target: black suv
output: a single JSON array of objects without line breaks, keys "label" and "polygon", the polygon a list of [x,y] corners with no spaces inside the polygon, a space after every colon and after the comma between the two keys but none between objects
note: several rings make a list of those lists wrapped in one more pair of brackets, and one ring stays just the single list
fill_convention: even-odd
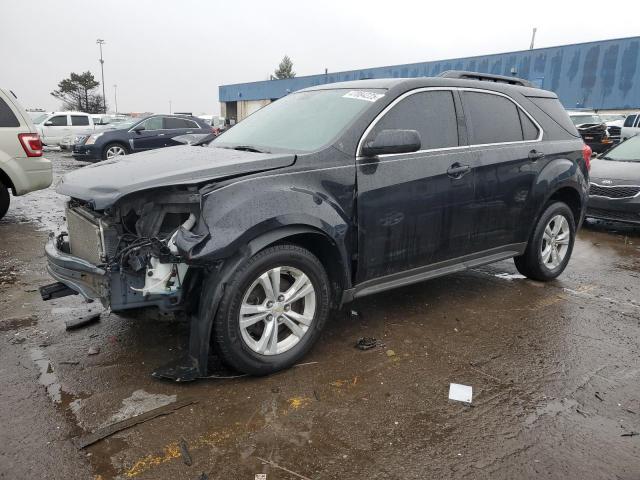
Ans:
[{"label": "black suv", "polygon": [[150,150],[178,145],[182,144],[174,139],[177,137],[190,134],[201,135],[207,135],[213,132],[212,128],[203,120],[195,117],[170,115],[154,115],[128,122],[124,122],[115,125],[115,128],[92,132],[77,136],[72,149],[73,157],[79,160],[92,162],[110,159],[114,157]]},{"label": "black suv", "polygon": [[60,282],[42,288],[43,299],[79,292],[88,299],[99,299],[115,311],[146,306],[185,311],[192,316],[188,357],[156,371],[155,375],[183,381],[206,375],[211,344],[224,362],[238,370],[256,375],[267,374],[296,364],[317,339],[331,309],[356,298],[513,257],[520,273],[543,282],[557,277],[566,268],[587,204],[590,149],[584,143],[555,95],[513,78],[450,71],[445,77],[367,80],[319,86],[290,94],[255,113],[206,145],[179,146],[136,155],[67,173],[57,191],[70,197],[67,208],[67,231],[51,238],[46,247],[49,273]]}]

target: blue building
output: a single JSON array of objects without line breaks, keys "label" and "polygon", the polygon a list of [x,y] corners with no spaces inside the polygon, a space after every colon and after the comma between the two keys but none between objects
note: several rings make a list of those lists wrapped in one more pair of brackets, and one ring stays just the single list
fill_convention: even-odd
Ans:
[{"label": "blue building", "polygon": [[604,110],[628,110],[640,107],[640,37],[625,38],[591,42],[489,55],[373,68],[297,77],[290,79],[261,81],[219,86],[219,96],[222,117],[240,120],[268,103],[300,89],[323,84],[369,78],[410,77],[436,76],[445,70],[465,70],[516,76],[527,79],[538,86],[555,92],[566,108],[590,108]]}]

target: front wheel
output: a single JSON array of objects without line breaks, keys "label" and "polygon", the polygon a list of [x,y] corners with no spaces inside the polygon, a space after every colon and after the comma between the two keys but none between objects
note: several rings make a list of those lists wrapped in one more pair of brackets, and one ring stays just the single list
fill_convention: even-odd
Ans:
[{"label": "front wheel", "polygon": [[574,217],[570,208],[564,202],[556,202],[549,205],[541,215],[531,236],[524,254],[513,259],[518,271],[529,278],[540,281],[549,281],[559,276],[565,269],[570,259],[575,240],[576,229]]},{"label": "front wheel", "polygon": [[304,248],[289,243],[270,247],[258,253],[246,262],[232,277],[227,287],[214,321],[213,341],[217,351],[224,362],[238,370],[253,375],[265,375],[290,367],[300,360],[316,341],[328,316],[330,301],[330,285],[326,272],[317,257]]},{"label": "front wheel", "polygon": [[113,143],[106,146],[103,151],[103,159],[106,160],[111,159],[115,157],[123,156],[127,154],[127,149],[121,144],[117,143]]}]

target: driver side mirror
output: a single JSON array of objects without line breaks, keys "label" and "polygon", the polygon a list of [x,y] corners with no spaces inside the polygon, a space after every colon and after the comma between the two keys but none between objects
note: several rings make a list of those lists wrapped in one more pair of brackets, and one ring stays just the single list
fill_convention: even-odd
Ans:
[{"label": "driver side mirror", "polygon": [[44,126],[52,126],[53,124],[53,122],[51,121],[46,121],[44,124]]},{"label": "driver side mirror", "polygon": [[145,130],[145,128],[144,124],[139,124],[132,130],[135,131],[137,133],[139,133],[144,130]]},{"label": "driver side mirror", "polygon": [[362,148],[362,155],[368,157],[387,154],[409,153],[418,151],[421,147],[421,141],[419,133],[415,130],[382,130],[376,135],[374,139],[366,142]]}]

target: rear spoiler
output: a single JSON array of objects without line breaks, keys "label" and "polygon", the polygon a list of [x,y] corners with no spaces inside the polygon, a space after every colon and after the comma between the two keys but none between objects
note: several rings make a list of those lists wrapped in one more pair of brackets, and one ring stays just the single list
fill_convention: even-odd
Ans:
[{"label": "rear spoiler", "polygon": [[437,76],[443,78],[462,79],[486,81],[521,86],[526,87],[535,88],[537,87],[527,80],[516,77],[502,76],[504,75],[489,74],[477,72],[456,70],[449,70],[441,73]]}]

